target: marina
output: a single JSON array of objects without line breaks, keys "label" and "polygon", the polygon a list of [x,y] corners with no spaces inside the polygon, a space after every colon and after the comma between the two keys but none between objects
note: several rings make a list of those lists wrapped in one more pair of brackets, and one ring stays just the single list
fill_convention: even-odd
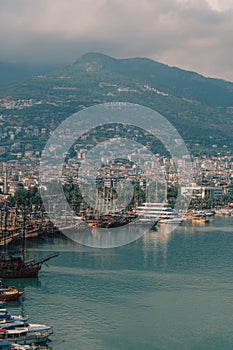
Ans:
[{"label": "marina", "polygon": [[50,237],[28,242],[28,252],[39,259],[46,253],[51,255],[56,249],[60,256],[50,261],[49,268],[43,268],[38,279],[15,279],[13,284],[19,289],[24,289],[24,299],[19,303],[9,304],[10,313],[15,314],[30,315],[31,323],[47,323],[53,326],[54,333],[46,346],[55,350],[74,349],[78,348],[82,350],[91,349],[101,350],[120,349],[163,349],[186,350],[194,346],[200,350],[212,349],[216,345],[218,350],[230,350],[233,339],[231,330],[233,326],[231,317],[233,310],[232,295],[233,281],[230,266],[232,259],[233,240],[232,233],[232,217],[224,216],[217,216],[206,226],[194,225],[189,221],[178,226],[174,232],[167,234],[166,225],[159,225],[155,231],[149,232],[137,241],[126,246],[107,250],[90,248],[78,244],[62,236]]}]

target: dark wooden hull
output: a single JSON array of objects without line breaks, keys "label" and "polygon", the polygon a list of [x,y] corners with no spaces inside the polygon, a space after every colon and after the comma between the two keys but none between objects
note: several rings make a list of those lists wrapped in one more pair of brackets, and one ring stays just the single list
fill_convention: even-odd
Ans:
[{"label": "dark wooden hull", "polygon": [[25,270],[23,269],[20,271],[2,271],[0,268],[0,278],[7,279],[24,278],[33,278],[38,277],[39,270],[38,269],[28,270],[29,269]]},{"label": "dark wooden hull", "polygon": [[128,224],[136,219],[136,215],[132,216],[133,215],[126,217],[118,216],[120,217],[103,216],[100,218],[93,219],[95,218],[85,220],[88,224],[88,225],[92,227],[107,228],[115,228],[123,226]]},{"label": "dark wooden hull", "polygon": [[47,261],[58,256],[58,252],[54,254],[46,257],[36,262],[33,261],[36,259],[32,259],[25,261],[22,257],[18,256],[11,256],[7,255],[0,258],[0,278],[6,279],[23,278],[33,278],[37,277],[43,263],[47,262]]},{"label": "dark wooden hull", "polygon": [[41,264],[27,264],[22,260],[15,261],[10,259],[3,259],[5,260],[0,260],[0,278],[6,279],[23,278],[33,278],[37,277],[41,267]]}]

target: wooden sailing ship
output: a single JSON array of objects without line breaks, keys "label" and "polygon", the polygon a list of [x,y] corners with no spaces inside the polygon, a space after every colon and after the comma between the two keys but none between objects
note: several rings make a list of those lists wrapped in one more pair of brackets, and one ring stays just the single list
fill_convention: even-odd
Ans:
[{"label": "wooden sailing ship", "polygon": [[98,212],[85,211],[87,212],[81,216],[82,220],[92,227],[107,228],[111,228],[123,226],[129,223],[135,219],[136,215],[133,213],[107,214],[109,213],[103,214],[100,215]]},{"label": "wooden sailing ship", "polygon": [[125,210],[125,208],[123,208],[116,210],[113,205],[113,199],[108,193],[103,198],[98,196],[98,191],[96,194],[96,200],[97,206],[95,209],[90,207],[83,201],[80,206],[79,214],[82,220],[87,223],[89,227],[108,228],[113,228],[122,226],[126,225],[135,219],[137,216],[135,213],[129,210]]},{"label": "wooden sailing ship", "polygon": [[[8,227],[8,208],[5,206],[2,217],[1,224],[1,235],[0,239],[1,245],[2,250],[0,254],[0,278],[8,279],[11,278],[30,278],[37,277],[43,263],[47,262],[49,260],[59,255],[57,253],[53,254],[43,258],[39,260],[34,259],[26,259],[26,213],[22,211],[22,218],[21,227],[13,226]],[[12,241],[15,235],[17,235],[17,238],[20,237],[21,245],[21,249],[18,251],[10,251],[8,246]]]},{"label": "wooden sailing ship", "polygon": [[58,256],[58,254],[57,253],[46,257],[41,259],[37,261],[34,259],[27,260],[24,258],[24,254],[18,253],[17,255],[13,255],[16,253],[10,253],[6,255],[2,255],[0,258],[0,278],[8,279],[19,278],[30,278],[37,277],[43,263],[44,263],[49,260]]}]

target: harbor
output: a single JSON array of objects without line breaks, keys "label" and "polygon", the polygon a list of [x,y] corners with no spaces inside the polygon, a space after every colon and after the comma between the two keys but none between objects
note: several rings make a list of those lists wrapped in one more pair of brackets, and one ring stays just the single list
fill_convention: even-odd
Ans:
[{"label": "harbor", "polygon": [[[25,291],[20,302],[6,304],[11,314],[30,315],[30,322],[52,325],[54,332],[47,346],[54,350],[75,349],[94,349],[99,350],[144,348],[151,349],[171,348],[175,350],[186,350],[194,344],[201,350],[212,348],[215,341],[218,349],[230,349],[233,340],[231,333],[232,324],[231,317],[233,309],[231,291],[233,284],[231,271],[228,267],[231,261],[233,244],[232,231],[232,216],[215,216],[208,225],[194,225],[190,222],[178,226],[172,234],[166,232],[165,225],[161,225],[137,241],[127,246],[106,250],[101,250],[82,246],[61,235],[35,239],[28,242],[28,254],[35,256],[38,260],[45,254],[53,254],[55,250],[59,252],[59,256],[49,262],[49,267],[44,266],[37,279],[19,279],[9,280],[16,288]],[[167,338],[168,324],[172,336]],[[147,328],[142,327],[142,322],[146,322]]]},{"label": "harbor", "polygon": [[[2,326],[0,321],[0,348],[23,350],[46,349],[61,350],[68,349],[123,350],[171,348],[175,350],[185,350],[190,347],[190,341],[200,349],[206,350],[209,343],[203,340],[203,346],[198,343],[201,324],[206,335],[213,331],[202,323],[204,318],[206,324],[215,316],[209,311],[216,303],[215,289],[220,287],[215,283],[219,278],[218,269],[214,268],[216,259],[227,276],[224,268],[230,261],[230,249],[233,245],[231,236],[233,215],[231,202],[214,198],[194,198],[185,210],[178,210],[174,204],[175,190],[167,196],[167,188],[164,193],[166,199],[159,200],[158,191],[151,201],[146,201],[147,190],[142,191],[137,184],[131,201],[127,206],[124,200],[118,208],[114,205],[115,195],[113,189],[102,191],[97,202],[97,206],[93,208],[84,202],[77,187],[68,186],[63,189],[69,197],[71,206],[75,213],[71,215],[65,208],[59,206],[54,200],[45,212],[37,187],[16,191],[14,195],[3,193],[0,205],[0,277],[5,279],[0,290],[0,297],[8,306],[0,312],[3,321]],[[166,326],[172,329],[172,342],[167,337]],[[219,308],[224,308],[224,301],[218,292]],[[208,290],[214,302],[206,300],[205,290]],[[194,302],[196,312],[189,306]],[[222,319],[228,318],[228,309]],[[228,289],[223,285],[222,287],[227,295]],[[189,319],[189,313],[193,315],[194,321]],[[188,336],[182,332],[186,326]],[[147,328],[143,327],[142,321],[147,323]],[[232,341],[230,336],[225,341]],[[190,338],[190,332],[195,335]]]}]

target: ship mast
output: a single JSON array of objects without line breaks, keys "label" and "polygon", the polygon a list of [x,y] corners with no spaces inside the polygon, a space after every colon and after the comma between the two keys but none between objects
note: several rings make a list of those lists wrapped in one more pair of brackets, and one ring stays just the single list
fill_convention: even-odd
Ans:
[{"label": "ship mast", "polygon": [[21,213],[22,221],[20,219],[21,225],[20,223],[21,233],[21,252],[23,259],[24,260],[25,260],[26,246],[26,206],[24,202],[21,206],[20,204],[19,206],[18,199],[15,204],[15,212],[17,216],[17,213]]},{"label": "ship mast", "polygon": [[26,212],[25,205],[23,205],[22,212],[22,220],[23,218],[22,226],[22,252],[23,260],[25,260],[26,246]]},{"label": "ship mast", "polygon": [[8,210],[6,202],[5,203],[4,208],[3,225],[3,252],[5,256],[7,252],[7,226],[8,214]]}]

